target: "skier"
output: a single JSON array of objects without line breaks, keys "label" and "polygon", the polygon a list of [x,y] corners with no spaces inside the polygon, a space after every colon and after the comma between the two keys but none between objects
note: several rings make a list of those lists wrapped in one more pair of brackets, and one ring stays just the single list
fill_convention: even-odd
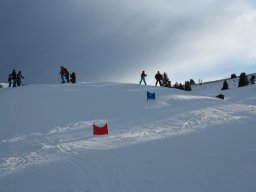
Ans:
[{"label": "skier", "polygon": [[64,66],[60,66],[60,74],[62,82],[60,83],[66,83],[64,78],[65,76],[65,67]]},{"label": "skier", "polygon": [[68,84],[70,80],[69,79],[69,72],[65,67],[65,77]]},{"label": "skier", "polygon": [[76,75],[73,71],[70,75],[70,82],[72,83],[76,83]]},{"label": "skier", "polygon": [[16,87],[17,80],[17,76],[16,71],[14,68],[11,74],[12,79],[13,83],[13,87]]},{"label": "skier", "polygon": [[145,77],[148,75],[144,73],[146,72],[143,70],[141,74],[141,79],[139,84],[143,83],[141,82],[143,81],[145,85],[147,85],[145,79]]},{"label": "skier", "polygon": [[24,78],[21,73],[21,71],[19,71],[17,75],[17,86],[21,86],[22,84],[22,83],[21,79],[25,79]]},{"label": "skier", "polygon": [[8,77],[9,88],[10,87],[12,86],[12,74],[10,73]]},{"label": "skier", "polygon": [[156,82],[155,86],[157,86],[158,81],[160,85],[161,87],[162,85],[162,83],[161,82],[163,78],[162,77],[162,76],[159,71],[158,71],[156,75],[155,76]]}]

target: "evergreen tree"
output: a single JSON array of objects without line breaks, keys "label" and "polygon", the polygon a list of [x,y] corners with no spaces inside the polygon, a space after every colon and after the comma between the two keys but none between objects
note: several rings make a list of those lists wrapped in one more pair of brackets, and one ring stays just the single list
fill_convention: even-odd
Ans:
[{"label": "evergreen tree", "polygon": [[174,88],[178,89],[179,87],[179,83],[177,81],[174,86]]},{"label": "evergreen tree", "polygon": [[240,74],[240,77],[238,87],[247,86],[249,83],[248,78],[246,74],[246,72],[245,74],[244,72]]},{"label": "evergreen tree", "polygon": [[190,84],[193,85],[195,84],[195,81],[192,79],[190,79]]},{"label": "evergreen tree", "polygon": [[180,83],[178,87],[178,89],[184,90],[184,88],[182,84]]},{"label": "evergreen tree", "polygon": [[253,74],[250,79],[251,84],[255,84],[255,75]]},{"label": "evergreen tree", "polygon": [[226,80],[223,82],[223,86],[221,90],[225,90],[229,89],[229,86]]},{"label": "evergreen tree", "polygon": [[185,84],[185,88],[183,88],[187,91],[191,91],[192,90],[191,85],[192,84],[188,81],[186,81]]},{"label": "evergreen tree", "polygon": [[231,79],[237,78],[236,74],[231,74]]},{"label": "evergreen tree", "polygon": [[162,85],[162,86],[167,87],[171,88],[169,87],[171,87],[171,82],[168,77],[167,73],[163,72],[165,73],[161,76],[163,76]]}]

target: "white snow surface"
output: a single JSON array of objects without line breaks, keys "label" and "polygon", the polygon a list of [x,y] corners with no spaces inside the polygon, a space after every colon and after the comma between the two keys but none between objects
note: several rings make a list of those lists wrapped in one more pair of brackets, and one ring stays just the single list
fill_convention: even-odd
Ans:
[{"label": "white snow surface", "polygon": [[[211,83],[193,86],[190,92],[167,88],[131,84],[111,83],[92,83],[35,85],[13,88],[0,88],[0,192],[7,192],[105,192],[207,192],[255,192],[256,185],[256,85],[237,88],[237,80],[229,80],[230,90],[220,91],[223,82]],[[93,136],[93,123],[100,125],[108,124],[109,134],[102,136]],[[152,100],[146,101],[146,91],[156,92],[156,101]],[[226,95],[224,100],[216,98],[218,94]]]}]

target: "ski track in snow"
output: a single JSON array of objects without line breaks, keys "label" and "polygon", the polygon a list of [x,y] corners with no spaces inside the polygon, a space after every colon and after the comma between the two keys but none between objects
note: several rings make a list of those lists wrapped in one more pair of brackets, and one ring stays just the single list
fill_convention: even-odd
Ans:
[{"label": "ski track in snow", "polygon": [[[204,128],[212,125],[223,124],[226,122],[242,120],[246,118],[256,118],[256,106],[252,105],[232,104],[228,105],[203,108],[202,109],[180,114],[160,120],[151,122],[150,121],[145,124],[122,129],[122,132],[116,129],[112,131],[110,130],[110,134],[105,136],[100,136],[94,137],[92,134],[92,126],[94,121],[79,122],[74,124],[70,124],[64,127],[58,127],[53,129],[46,133],[37,133],[6,139],[0,143],[0,179],[31,166],[44,163],[48,163],[69,157],[80,152],[84,152],[100,150],[104,150],[118,148],[138,143],[147,142],[161,138],[165,138],[176,135],[187,134]],[[97,122],[105,122],[108,120],[99,120]],[[120,123],[115,126],[125,126]]]}]

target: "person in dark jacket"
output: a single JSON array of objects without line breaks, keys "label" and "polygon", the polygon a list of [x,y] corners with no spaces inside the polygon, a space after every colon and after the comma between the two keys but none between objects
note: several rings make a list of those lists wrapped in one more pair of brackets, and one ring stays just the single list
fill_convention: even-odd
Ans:
[{"label": "person in dark jacket", "polygon": [[70,74],[70,82],[72,83],[76,83],[76,74],[74,72]]},{"label": "person in dark jacket", "polygon": [[69,77],[69,70],[68,72],[67,68],[65,68],[65,78],[67,83],[69,83],[70,82]]},{"label": "person in dark jacket", "polygon": [[141,74],[141,79],[139,84],[143,83],[141,82],[143,81],[145,85],[147,85],[145,79],[145,77],[148,75],[144,73],[146,72],[143,70]]},{"label": "person in dark jacket", "polygon": [[17,74],[15,69],[14,68],[11,74],[12,79],[13,87],[16,87],[17,81]]},{"label": "person in dark jacket", "polygon": [[21,86],[22,84],[22,80],[20,80],[24,78],[22,74],[21,75],[21,71],[19,71],[17,75],[17,86]]},{"label": "person in dark jacket", "polygon": [[8,77],[9,88],[10,87],[12,86],[12,73],[10,73]]},{"label": "person in dark jacket", "polygon": [[162,76],[159,71],[158,71],[156,75],[155,74],[156,84],[155,85],[156,87],[159,81],[160,86],[162,86],[162,83],[161,82],[163,78],[162,77]]}]

